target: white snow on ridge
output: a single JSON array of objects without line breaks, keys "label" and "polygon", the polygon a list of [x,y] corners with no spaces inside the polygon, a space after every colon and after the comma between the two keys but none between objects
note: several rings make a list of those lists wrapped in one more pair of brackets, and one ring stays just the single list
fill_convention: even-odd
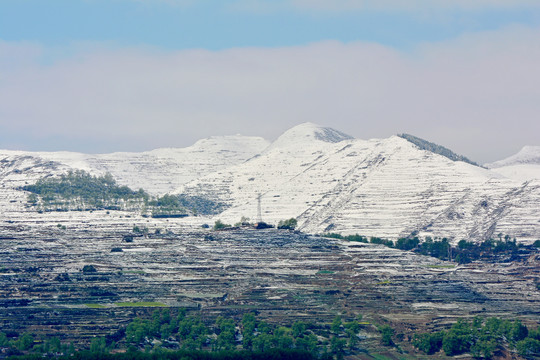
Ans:
[{"label": "white snow on ridge", "polygon": [[[35,182],[38,178],[66,172],[72,169],[83,169],[94,174],[111,173],[119,183],[135,189],[142,188],[153,194],[170,192],[201,196],[228,204],[229,208],[213,219],[235,224],[243,215],[257,221],[257,196],[261,194],[262,220],[271,223],[293,217],[298,218],[300,229],[310,233],[334,232],[393,238],[412,235],[447,237],[454,241],[462,239],[480,240],[501,233],[526,241],[540,239],[540,179],[536,175],[521,177],[507,172],[516,167],[521,175],[539,165],[534,163],[534,148],[526,151],[528,163],[515,163],[492,169],[486,169],[423,150],[401,137],[393,136],[387,139],[359,140],[332,129],[306,123],[290,129],[272,143],[257,137],[229,136],[204,139],[185,149],[161,149],[140,153],[120,153],[93,155],[66,152],[44,153],[13,151],[0,151],[0,212],[18,219],[18,211],[31,212],[24,207],[26,194],[16,189],[23,184]],[[190,217],[171,221],[180,224],[199,224],[210,219]]]},{"label": "white snow on ridge", "polygon": [[522,164],[529,164],[540,165],[540,146],[524,146],[518,153],[511,156],[505,159],[501,160],[491,163],[485,165],[486,167],[491,168],[497,168],[505,166],[515,165]]},{"label": "white snow on ridge", "polygon": [[517,153],[505,159],[493,163],[487,164],[485,166],[506,177],[521,181],[526,181],[535,179],[540,181],[540,146],[525,146]]},{"label": "white snow on ridge", "polygon": [[[184,148],[167,148],[138,153],[117,153],[93,155],[69,152],[38,152],[0,151],[0,159],[10,160],[23,157],[35,158],[37,162],[54,162],[61,173],[71,169],[81,169],[100,176],[108,172],[122,185],[126,185],[135,190],[141,188],[153,194],[161,194],[169,192],[184,183],[198,178],[209,173],[243,162],[264,150],[269,144],[268,140],[258,137],[237,136],[212,137],[200,140],[190,147]],[[9,171],[7,166],[4,172]]]},{"label": "white snow on ridge", "polygon": [[216,217],[232,224],[244,216],[257,219],[257,195],[262,194],[262,220],[275,224],[282,219],[297,217],[302,230],[312,233],[331,231],[340,233],[395,238],[412,234],[449,237],[458,240],[462,238],[482,239],[498,231],[525,239],[540,238],[540,224],[535,214],[540,208],[540,187],[538,183],[522,183],[505,177],[495,172],[462,162],[456,162],[428,151],[421,150],[406,140],[396,136],[380,140],[359,140],[344,136],[340,142],[328,142],[316,137],[316,133],[322,131],[311,123],[291,129],[279,138],[257,158],[196,180],[181,187],[176,192],[203,195],[227,203],[231,207]]}]

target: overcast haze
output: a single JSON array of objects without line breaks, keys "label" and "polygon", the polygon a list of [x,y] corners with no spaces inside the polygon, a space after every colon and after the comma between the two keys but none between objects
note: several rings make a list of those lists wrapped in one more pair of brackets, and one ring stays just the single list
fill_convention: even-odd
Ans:
[{"label": "overcast haze", "polygon": [[0,1],[0,148],[28,150],[65,150],[95,153],[148,150],[160,147],[185,147],[207,136],[237,134],[262,136],[272,141],[289,127],[308,121],[335,128],[358,138],[381,138],[404,132],[444,145],[480,163],[491,162],[511,155],[525,145],[540,145],[540,1],[479,0],[475,1],[437,0],[339,0],[211,1],[165,0],[6,0]]}]

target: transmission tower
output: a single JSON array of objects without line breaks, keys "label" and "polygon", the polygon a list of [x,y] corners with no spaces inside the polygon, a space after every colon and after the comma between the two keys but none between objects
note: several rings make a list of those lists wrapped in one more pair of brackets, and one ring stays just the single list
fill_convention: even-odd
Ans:
[{"label": "transmission tower", "polygon": [[260,224],[262,222],[262,218],[261,203],[262,194],[260,192],[257,197],[258,204],[257,207],[257,220]]}]

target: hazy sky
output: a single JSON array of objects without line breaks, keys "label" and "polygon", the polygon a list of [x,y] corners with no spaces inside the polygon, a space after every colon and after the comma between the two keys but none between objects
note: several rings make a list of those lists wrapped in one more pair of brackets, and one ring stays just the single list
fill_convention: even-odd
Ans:
[{"label": "hazy sky", "polygon": [[99,153],[117,151],[139,151],[162,147],[185,147],[206,136],[231,134],[256,135],[272,140],[294,125],[308,121],[335,128],[358,138],[380,138],[404,132],[444,145],[479,162],[495,161],[517,152],[523,145],[540,145],[540,1],[533,0],[0,0],[0,149],[65,150]]}]

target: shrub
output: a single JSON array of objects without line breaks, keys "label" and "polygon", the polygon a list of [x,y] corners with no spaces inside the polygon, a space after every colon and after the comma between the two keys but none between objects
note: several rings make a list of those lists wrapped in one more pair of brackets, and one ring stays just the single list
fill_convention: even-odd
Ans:
[{"label": "shrub", "polygon": [[96,273],[97,271],[97,269],[92,265],[84,265],[83,270],[82,268],[83,273]]},{"label": "shrub", "polygon": [[417,238],[419,237],[415,237],[411,239],[409,238],[401,238],[397,240],[395,246],[397,249],[406,250],[411,250],[417,247],[420,242],[421,241]]},{"label": "shrub", "polygon": [[297,220],[295,218],[291,218],[287,220],[283,220],[279,221],[277,228],[280,229],[286,229],[293,230],[296,228],[297,224]]},{"label": "shrub", "polygon": [[527,338],[525,339],[520,341],[516,344],[516,348],[519,354],[524,357],[535,356],[540,356],[540,341],[536,339],[531,338]]},{"label": "shrub", "polygon": [[380,326],[379,330],[382,336],[381,339],[381,344],[385,346],[393,346],[394,344],[392,337],[394,333],[394,329],[387,325],[385,325],[381,327]]},{"label": "shrub", "polygon": [[218,220],[220,219],[216,220],[213,228],[215,230],[217,230],[229,228],[232,226],[230,224],[226,224],[221,221],[222,220]]},{"label": "shrub", "polygon": [[433,354],[441,350],[444,332],[437,332],[432,334],[415,334],[412,342],[413,346],[425,353],[429,355]]}]

